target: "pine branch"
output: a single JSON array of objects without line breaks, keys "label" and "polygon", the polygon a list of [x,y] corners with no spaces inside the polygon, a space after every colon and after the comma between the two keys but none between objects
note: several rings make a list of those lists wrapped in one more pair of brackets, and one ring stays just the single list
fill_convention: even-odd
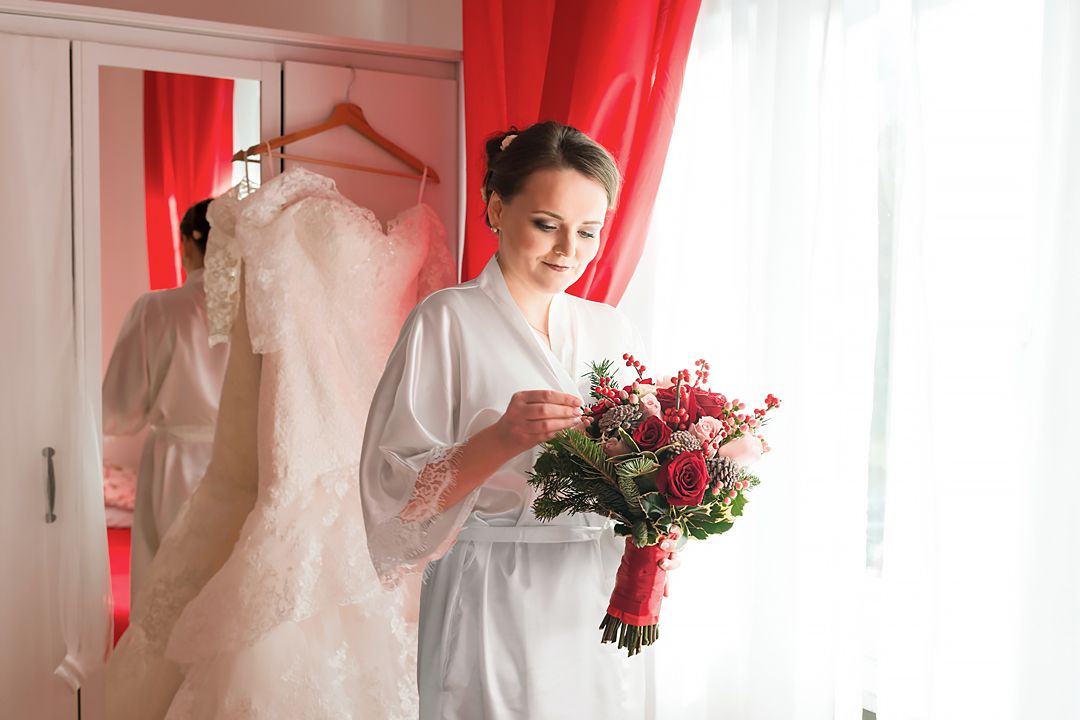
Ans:
[{"label": "pine branch", "polygon": [[601,445],[587,436],[584,432],[574,429],[569,429],[562,432],[555,440],[561,440],[567,450],[579,458],[606,482],[613,487],[618,487],[617,474],[615,467],[608,459],[604,453]]},{"label": "pine branch", "polygon": [[600,362],[590,362],[590,371],[581,377],[589,377],[591,391],[591,395],[594,400],[600,400],[604,397],[598,393],[597,389],[605,378],[613,378],[612,371],[614,367],[614,362],[606,359]]}]

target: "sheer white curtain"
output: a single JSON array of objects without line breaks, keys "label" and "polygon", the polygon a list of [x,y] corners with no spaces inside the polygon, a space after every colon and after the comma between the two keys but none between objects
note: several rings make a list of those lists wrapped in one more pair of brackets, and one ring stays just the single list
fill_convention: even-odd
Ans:
[{"label": "sheer white curtain", "polygon": [[772,391],[785,403],[764,434],[776,450],[759,464],[763,484],[754,491],[745,516],[729,535],[687,547],[682,570],[673,574],[656,652],[659,717],[664,718],[776,719],[859,718],[862,699],[860,605],[865,562],[867,461],[873,388],[876,304],[876,59],[873,29],[858,10],[837,2],[719,0],[703,3],[646,256],[623,305],[640,322],[653,350],[647,364],[656,371],[689,367],[699,355],[712,363],[713,388],[755,403]]},{"label": "sheer white curtain", "polygon": [[775,450],[759,467],[764,481],[731,535],[689,548],[665,606],[665,633],[656,653],[661,718],[857,718],[864,698],[882,720],[1080,718],[1080,524],[1080,458],[1072,447],[1080,429],[1080,112],[1080,7],[1074,0],[845,0],[791,3],[774,0],[705,0],[646,256],[625,303],[651,340],[655,368],[710,358],[715,388],[755,397],[771,390],[786,401],[767,434]]},{"label": "sheer white curtain", "polygon": [[1070,1],[1027,2],[956,0],[936,3],[889,3],[881,28],[896,40],[898,75],[906,88],[894,119],[904,141],[893,166],[881,164],[897,190],[894,328],[889,388],[878,715],[885,720],[916,718],[1060,718],[1080,716],[1080,572],[1076,557],[1080,544],[1072,509],[1080,505],[1080,463],[1067,448],[1079,429],[1072,407],[1079,399],[1076,331],[1080,326],[1078,239],[1078,81],[1079,5]]},{"label": "sheer white curtain", "polygon": [[1080,205],[1080,31],[1080,6],[1072,0],[1047,1],[1044,20],[1041,94],[1039,192],[1033,249],[1037,261],[1034,303],[1030,312],[1033,328],[1029,351],[1025,355],[1024,376],[1029,382],[1034,420],[1029,427],[1034,449],[1023,483],[1024,541],[1027,548],[1025,574],[1019,580],[1025,589],[1022,598],[1018,694],[1029,717],[1080,717],[1080,563],[1076,562],[1080,541],[1080,524],[1076,520],[1076,508],[1080,506],[1080,457],[1075,448],[1080,432],[1080,378]]}]

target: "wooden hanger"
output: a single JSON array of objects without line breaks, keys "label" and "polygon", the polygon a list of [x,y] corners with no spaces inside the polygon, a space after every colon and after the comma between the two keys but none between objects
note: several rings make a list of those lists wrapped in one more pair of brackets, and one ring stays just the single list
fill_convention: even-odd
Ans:
[{"label": "wooden hanger", "polygon": [[[258,144],[234,154],[233,161],[248,161],[251,156],[266,156],[393,176],[417,179],[423,179],[425,172],[428,180],[439,184],[439,177],[433,169],[376,131],[367,121],[360,107],[350,102],[337,104],[327,120],[317,125],[278,137]],[[310,157],[272,151],[340,126],[347,126],[367,138],[414,170],[415,174]]]}]

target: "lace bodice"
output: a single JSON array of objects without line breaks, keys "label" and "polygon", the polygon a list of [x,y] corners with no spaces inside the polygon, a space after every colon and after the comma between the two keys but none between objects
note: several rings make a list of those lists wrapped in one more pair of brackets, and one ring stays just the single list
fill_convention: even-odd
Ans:
[{"label": "lace bodice", "polygon": [[[455,284],[456,268],[448,246],[446,231],[434,210],[422,203],[401,212],[384,226],[371,210],[359,206],[339,194],[332,179],[295,167],[278,176],[251,195],[241,198],[240,187],[234,188],[213,203],[207,215],[212,227],[205,257],[207,305],[212,343],[225,340],[236,314],[241,258],[246,262],[247,307],[253,348],[257,353],[278,351],[300,318],[320,317],[330,321],[363,319],[357,330],[365,339],[388,352],[408,311],[431,292]],[[332,329],[340,332],[357,323],[347,322]],[[290,214],[292,223],[278,223],[283,214]]]}]

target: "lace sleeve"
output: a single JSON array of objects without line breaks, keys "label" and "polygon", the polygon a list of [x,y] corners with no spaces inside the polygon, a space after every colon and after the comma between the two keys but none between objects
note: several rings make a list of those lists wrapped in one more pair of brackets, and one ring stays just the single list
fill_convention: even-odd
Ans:
[{"label": "lace sleeve", "polygon": [[468,438],[460,428],[458,414],[463,395],[457,310],[451,304],[455,299],[438,292],[419,304],[405,321],[401,334],[387,361],[372,400],[364,434],[359,483],[369,549],[374,566],[383,582],[392,586],[403,575],[423,569],[425,563],[438,560],[451,548],[480,494],[479,487],[462,501],[446,506],[447,490],[458,482],[462,449]]},{"label": "lace sleeve", "polygon": [[444,510],[444,498],[446,493],[456,482],[460,466],[460,459],[464,446],[459,445],[445,448],[438,448],[432,452],[427,463],[418,474],[412,498],[398,516],[403,522],[418,523],[430,519]]},{"label": "lace sleeve", "polygon": [[443,556],[454,543],[458,531],[472,510],[479,492],[479,487],[453,508],[446,508],[444,500],[447,490],[457,482],[463,445],[436,448],[430,453],[428,462],[418,472],[413,496],[400,513],[368,530],[369,548],[377,573],[385,586],[394,588],[405,576],[421,571],[427,563]]}]

